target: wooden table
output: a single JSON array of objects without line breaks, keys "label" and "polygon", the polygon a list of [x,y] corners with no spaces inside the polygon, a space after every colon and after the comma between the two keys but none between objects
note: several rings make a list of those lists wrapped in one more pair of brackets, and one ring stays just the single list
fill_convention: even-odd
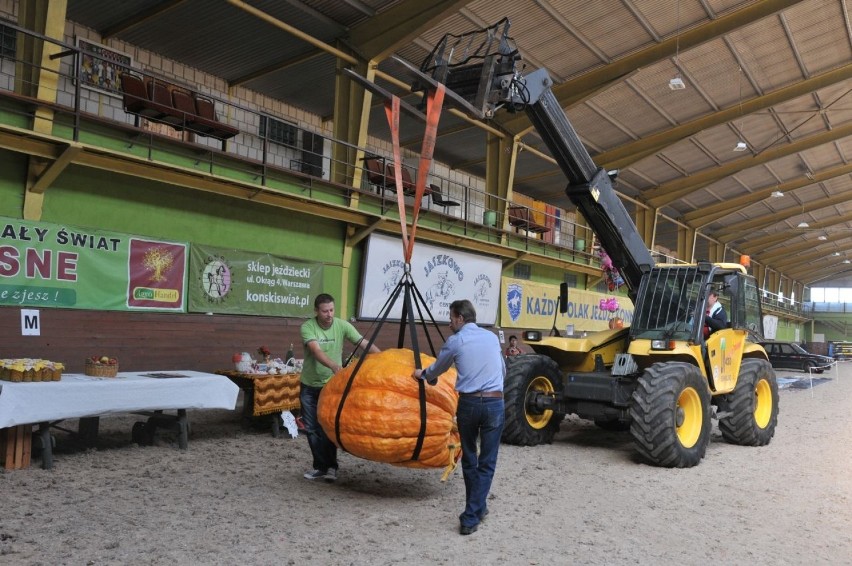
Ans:
[{"label": "wooden table", "polygon": [[243,417],[247,420],[266,415],[273,415],[272,422],[272,433],[274,437],[278,437],[280,432],[280,414],[284,411],[288,411],[300,408],[299,394],[300,388],[300,373],[281,374],[260,374],[244,373],[232,370],[219,370],[217,374],[227,376],[244,392]]},{"label": "wooden table", "polygon": [[[120,413],[140,414],[149,418],[134,424],[132,435],[134,441],[143,444],[151,444],[156,428],[174,428],[178,434],[178,447],[185,450],[188,445],[188,432],[187,409],[235,409],[239,389],[234,384],[220,376],[189,370],[177,370],[166,372],[119,372],[115,378],[103,378],[74,374],[64,374],[60,381],[42,382],[0,382],[0,428],[10,428],[5,434],[5,452],[11,457],[13,467],[24,467],[30,457],[26,446],[31,443],[31,435],[21,436],[21,425],[29,429],[38,424],[42,450],[42,467],[49,470],[53,463],[51,428],[68,419],[79,419],[78,435],[88,447],[95,445],[100,417]],[[165,410],[176,410],[176,415],[164,414]]]}]

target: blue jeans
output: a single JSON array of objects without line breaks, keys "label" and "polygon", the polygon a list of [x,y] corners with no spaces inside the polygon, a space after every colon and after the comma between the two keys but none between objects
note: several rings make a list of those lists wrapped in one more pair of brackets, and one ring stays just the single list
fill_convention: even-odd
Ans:
[{"label": "blue jeans", "polygon": [[[463,453],[461,459],[466,495],[465,511],[459,516],[461,525],[467,527],[477,525],[487,509],[487,499],[495,470],[504,422],[504,403],[502,398],[474,397],[459,396],[457,412],[457,421]],[[477,439],[481,446],[477,455]]]},{"label": "blue jeans", "polygon": [[327,436],[318,422],[317,411],[319,398],[322,388],[313,387],[300,383],[300,395],[301,413],[313,459],[313,468],[325,473],[330,468],[338,469],[337,454],[337,447]]}]

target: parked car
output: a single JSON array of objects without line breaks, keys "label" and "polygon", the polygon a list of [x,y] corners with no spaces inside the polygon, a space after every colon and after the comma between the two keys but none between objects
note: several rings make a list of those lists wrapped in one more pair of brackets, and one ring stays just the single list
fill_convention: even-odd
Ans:
[{"label": "parked car", "polygon": [[798,344],[789,342],[769,341],[760,343],[767,353],[772,367],[778,369],[790,369],[806,371],[812,370],[816,373],[821,373],[825,370],[830,368],[833,362],[832,358],[825,356],[810,353]]}]

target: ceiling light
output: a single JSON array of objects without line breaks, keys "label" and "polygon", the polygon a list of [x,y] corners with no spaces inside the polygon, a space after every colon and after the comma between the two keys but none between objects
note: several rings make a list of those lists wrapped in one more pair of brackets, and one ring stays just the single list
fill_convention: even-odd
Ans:
[{"label": "ceiling light", "polygon": [[809,224],[807,222],[803,221],[797,225],[797,228],[809,228]]},{"label": "ceiling light", "polygon": [[672,90],[680,90],[685,89],[685,84],[681,77],[673,77],[669,82],[669,88]]},{"label": "ceiling light", "polygon": [[819,235],[821,236],[818,236],[818,240],[825,241],[828,239],[827,236],[823,235]]},{"label": "ceiling light", "polygon": [[771,197],[775,198],[779,198],[784,196],[784,193],[778,190],[776,190],[771,193]]},{"label": "ceiling light", "polygon": [[831,255],[835,256],[839,256],[841,255],[840,252],[835,252]]},{"label": "ceiling light", "polygon": [[746,151],[747,147],[748,147],[746,143],[742,141],[738,141],[733,151],[737,152],[741,152]]},{"label": "ceiling light", "polygon": [[850,263],[850,260],[849,259],[846,259],[841,263],[848,264]]}]

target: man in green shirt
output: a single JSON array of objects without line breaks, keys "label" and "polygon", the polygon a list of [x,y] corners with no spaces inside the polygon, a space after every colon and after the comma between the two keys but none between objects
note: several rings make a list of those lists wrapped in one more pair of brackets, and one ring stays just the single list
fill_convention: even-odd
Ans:
[{"label": "man in green shirt", "polygon": [[[334,298],[330,295],[322,292],[314,300],[315,317],[308,320],[301,326],[301,335],[305,350],[305,356],[301,378],[300,396],[301,412],[313,458],[313,469],[303,475],[308,480],[324,479],[330,482],[336,481],[338,468],[337,457],[337,448],[327,436],[318,422],[317,411],[319,397],[323,387],[333,375],[342,369],[343,340],[347,340],[357,347],[366,347],[367,342],[350,323],[334,316]],[[368,351],[375,354],[381,351],[373,344]]]}]

